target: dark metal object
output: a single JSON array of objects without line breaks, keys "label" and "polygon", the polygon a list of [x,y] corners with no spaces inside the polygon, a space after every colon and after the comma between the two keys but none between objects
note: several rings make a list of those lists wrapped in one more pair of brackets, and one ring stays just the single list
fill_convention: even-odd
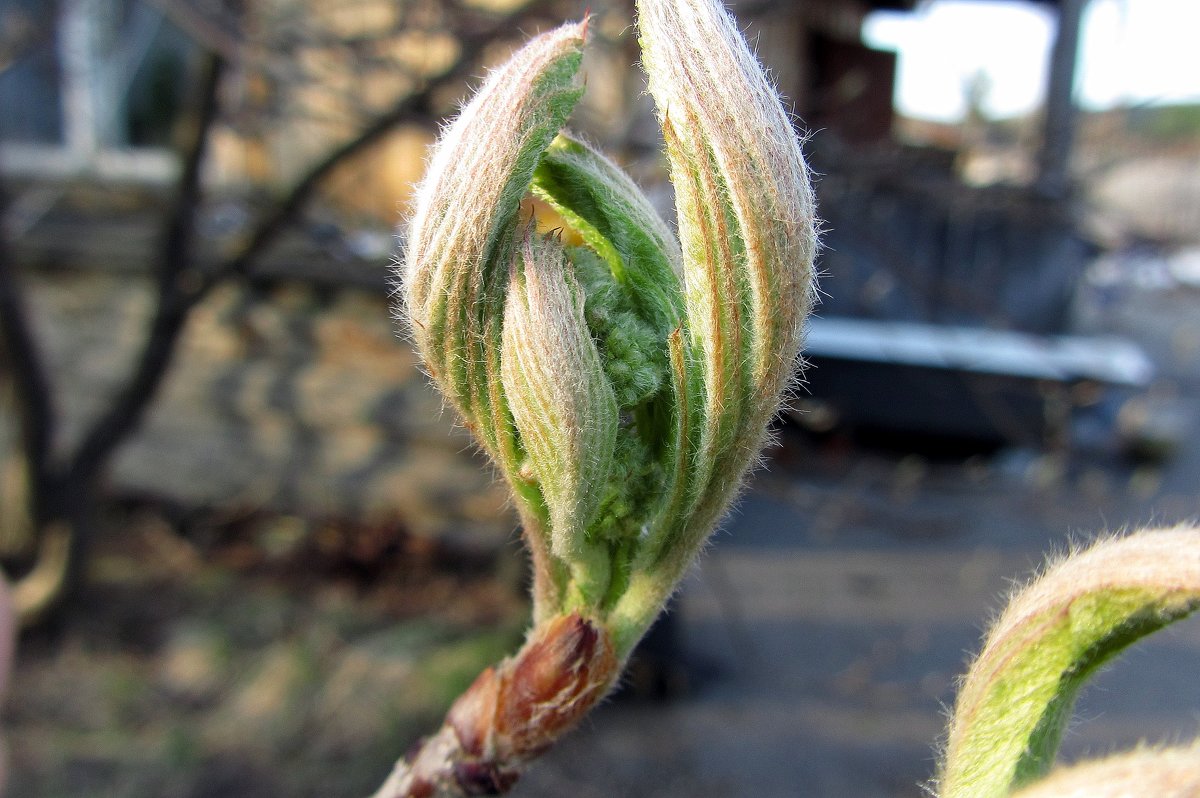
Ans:
[{"label": "dark metal object", "polygon": [[1074,98],[1074,91],[1082,13],[1089,0],[1060,0],[1058,16],[1058,27],[1051,55],[1045,110],[1045,120],[1042,147],[1039,158],[1039,174],[1036,186],[1039,193],[1049,198],[1065,198],[1070,190],[1069,163],[1075,135],[1077,110]]},{"label": "dark metal object", "polygon": [[812,366],[805,372],[808,395],[829,405],[842,424],[897,432],[977,440],[1001,444],[1042,445],[1065,431],[1069,419],[1072,387],[1084,383],[1123,388],[1144,388],[1153,377],[1153,366],[1139,347],[1122,339],[1106,337],[1038,336],[1000,331],[899,322],[878,322],[848,319],[817,319],[812,322],[805,353]]}]

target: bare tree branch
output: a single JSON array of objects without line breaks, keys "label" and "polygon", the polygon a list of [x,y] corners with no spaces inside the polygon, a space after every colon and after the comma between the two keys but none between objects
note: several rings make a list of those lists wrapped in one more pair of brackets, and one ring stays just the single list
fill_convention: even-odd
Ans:
[{"label": "bare tree branch", "polygon": [[202,193],[201,172],[207,153],[211,130],[218,116],[220,85],[226,61],[214,52],[208,57],[200,90],[201,104],[185,159],[177,193],[168,221],[158,261],[159,270],[157,311],[149,330],[142,353],[132,375],[109,408],[89,428],[69,466],[68,479],[85,481],[91,478],[128,434],[136,428],[165,376],[190,309],[197,300],[194,296],[201,284],[194,260],[196,223]]},{"label": "bare tree branch", "polygon": [[237,34],[227,30],[221,22],[204,13],[192,4],[183,0],[145,0],[207,51],[217,53],[230,63],[242,55],[243,43]]},{"label": "bare tree branch", "polygon": [[[223,280],[249,275],[260,258],[301,214],[321,184],[338,165],[369,147],[405,121],[431,123],[440,115],[435,103],[442,92],[479,72],[486,43],[516,31],[550,7],[553,0],[534,0],[506,17],[470,15],[468,23],[454,31],[461,45],[457,59],[446,71],[396,102],[393,107],[317,162],[259,220],[239,252],[207,269],[201,262],[196,224],[203,197],[202,171],[220,113],[221,83],[234,50],[242,58],[245,43],[232,38],[211,49],[199,90],[201,101],[158,253],[157,307],[132,370],[107,409],[86,429],[75,452],[59,457],[53,450],[57,421],[54,394],[23,304],[21,288],[4,243],[0,240],[0,350],[10,365],[22,428],[22,442],[30,467],[32,507],[45,545],[51,536],[63,545],[41,546],[29,585],[28,617],[41,614],[62,600],[80,579],[93,523],[96,479],[119,446],[137,429],[166,377],[191,311]],[[188,7],[174,0],[161,0],[157,6],[170,12]]]},{"label": "bare tree branch", "polygon": [[[0,235],[0,344],[11,376],[21,429],[22,448],[30,471],[31,486],[49,477],[50,460],[57,418],[53,394],[42,356],[27,315],[23,295],[5,236]],[[0,219],[6,206],[6,198],[0,188]],[[40,508],[34,508],[36,516]]]},{"label": "bare tree branch", "polygon": [[92,425],[71,464],[71,479],[90,479],[125,438],[139,424],[163,380],[189,312],[214,288],[229,277],[247,276],[259,258],[295,220],[323,181],[338,165],[371,146],[404,121],[430,121],[436,116],[431,101],[440,89],[467,78],[480,67],[475,57],[482,44],[543,11],[549,0],[534,0],[513,16],[500,19],[485,28],[462,36],[462,54],[450,69],[406,97],[347,142],[334,149],[311,168],[265,216],[235,256],[202,275],[194,262],[193,242],[200,192],[199,173],[217,111],[217,90],[224,60],[218,55],[212,55],[203,91],[204,105],[197,128],[197,137],[190,149],[163,248],[160,281],[160,304],[134,374],[106,413]]},{"label": "bare tree branch", "polygon": [[448,70],[404,98],[351,139],[338,146],[310,168],[256,226],[239,252],[215,268],[201,273],[194,261],[195,218],[201,188],[198,181],[210,130],[216,118],[217,88],[224,59],[214,54],[204,89],[204,105],[197,131],[198,137],[190,149],[162,255],[159,306],[146,343],[132,376],[109,410],[91,427],[72,462],[70,478],[90,479],[127,435],[137,427],[162,382],[191,309],[225,279],[248,276],[260,256],[271,247],[299,215],[325,179],[341,163],[373,145],[399,125],[408,121],[429,121],[437,116],[432,104],[439,90],[468,78],[480,68],[478,58],[482,45],[540,15],[550,4],[550,0],[533,0],[519,11],[476,30],[459,34],[461,54]]},{"label": "bare tree branch", "polygon": [[240,252],[208,276],[205,285],[205,291],[230,276],[244,276],[248,274],[257,258],[272,245],[298,215],[324,180],[342,162],[369,148],[401,124],[408,122],[428,122],[436,118],[437,111],[432,104],[434,97],[441,89],[469,78],[481,68],[476,54],[483,44],[495,39],[501,31],[508,31],[543,12],[550,0],[535,0],[516,13],[479,30],[458,35],[462,47],[460,57],[447,71],[427,82],[425,86],[400,100],[393,108],[376,118],[356,136],[330,152],[297,181],[286,195],[257,226]]}]

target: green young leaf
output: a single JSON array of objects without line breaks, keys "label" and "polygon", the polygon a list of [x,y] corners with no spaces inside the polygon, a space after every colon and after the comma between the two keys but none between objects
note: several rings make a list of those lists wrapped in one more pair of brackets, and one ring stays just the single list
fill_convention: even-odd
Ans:
[{"label": "green young leaf", "polygon": [[545,154],[534,177],[533,192],[549,204],[587,245],[572,252],[572,266],[587,292],[587,321],[602,351],[604,367],[626,419],[602,519],[590,530],[594,537],[610,541],[612,566],[608,605],[620,599],[628,584],[631,562],[652,539],[643,532],[660,527],[656,520],[681,511],[678,486],[684,484],[689,463],[678,434],[687,402],[673,376],[670,340],[678,340],[685,312],[681,284],[681,256],[678,241],[641,191],[619,167],[581,141],[562,133]]},{"label": "green young leaf", "polygon": [[614,280],[626,290],[644,318],[653,323],[663,336],[679,325],[683,313],[680,286],[681,257],[678,241],[641,191],[621,169],[581,140],[564,133],[559,135],[546,152],[534,175],[533,192],[553,207],[563,218],[607,264]]},{"label": "green young leaf", "polygon": [[503,332],[502,383],[527,460],[521,468],[529,468],[540,487],[549,511],[551,553],[574,566],[576,581],[586,603],[595,605],[608,588],[607,568],[582,568],[604,556],[584,534],[597,512],[612,470],[618,430],[618,407],[611,385],[604,373],[599,354],[585,322],[583,292],[566,270],[565,253],[558,244],[529,233],[517,251],[507,298]]},{"label": "green young leaf", "polygon": [[[718,0],[640,0],[639,5],[647,71],[665,129],[683,248],[640,190],[616,165],[561,130],[581,91],[577,75],[586,24],[568,25],[535,39],[492,76],[444,133],[419,191],[401,278],[412,336],[431,374],[512,486],[533,561],[535,620],[576,609],[605,623],[622,658],[649,626],[730,503],[763,442],[768,425],[796,369],[804,317],[811,304],[815,226],[811,189],[796,135],[760,65]],[[517,234],[519,203],[529,190],[556,210],[583,243],[577,247],[539,240],[525,253]]]},{"label": "green young leaf", "polygon": [[1016,793],[1012,798],[1129,798],[1133,796],[1146,796],[1154,798],[1195,798],[1200,795],[1200,742],[1189,746],[1163,749],[1143,749],[1057,770],[1046,778]]},{"label": "green young leaf", "polygon": [[518,457],[500,385],[501,320],[520,202],[527,192],[539,159],[563,125],[583,91],[578,75],[587,22],[563,26],[533,39],[490,76],[439,140],[425,177],[417,191],[402,273],[405,307],[413,338],[431,376],[506,473],[513,473]]},{"label": "green young leaf", "polygon": [[[401,279],[413,339],[435,381],[498,465],[513,491],[533,565],[534,629],[520,653],[481,675],[452,709],[443,728],[396,768],[385,787],[409,794],[493,794],[510,786],[526,760],[543,749],[602,697],[729,505],[762,442],[798,362],[803,320],[811,305],[815,226],[811,189],[795,132],[768,80],[719,0],[639,0],[645,59],[668,145],[683,248],[626,174],[582,143],[558,134],[581,92],[577,75],[586,24],[568,25],[534,40],[497,71],[445,132],[418,193]],[[518,236],[518,204],[531,187],[580,236],[582,246]]]},{"label": "green young leaf", "polygon": [[708,473],[695,475],[690,494],[699,511],[682,547],[694,548],[693,538],[716,521],[761,446],[767,424],[778,407],[781,393],[795,372],[803,322],[812,299],[812,267],[816,238],[812,193],[799,144],[777,95],[734,23],[719,3],[682,0],[642,0],[638,4],[644,62],[666,140],[684,255],[684,290],[687,313],[688,368],[701,391],[693,391],[695,450]]},{"label": "green young leaf", "polygon": [[687,463],[678,473],[633,562],[630,587],[615,612],[617,626],[645,627],[727,509],[764,442],[767,427],[797,369],[804,322],[813,297],[813,261],[817,240],[813,196],[797,137],[773,87],[724,7],[714,0],[638,0],[638,19],[644,63],[666,142],[683,255],[682,281],[685,323],[667,339],[675,411],[672,426],[674,464]]},{"label": "green young leaf", "polygon": [[1200,608],[1200,528],[1174,528],[1107,540],[1050,566],[1041,577],[1018,593],[990,632],[981,653],[966,675],[956,704],[939,781],[941,798],[998,798],[1044,775],[1054,762],[1061,735],[1079,689],[1096,668],[1136,640]]}]

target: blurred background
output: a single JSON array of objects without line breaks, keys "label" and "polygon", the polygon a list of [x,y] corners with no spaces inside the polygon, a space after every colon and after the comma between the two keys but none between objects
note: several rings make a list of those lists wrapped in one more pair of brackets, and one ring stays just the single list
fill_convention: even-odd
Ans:
[{"label": "blurred background", "polygon": [[[389,316],[389,271],[411,188],[439,126],[487,72],[527,37],[585,11],[571,0],[0,0],[0,555],[23,628],[3,710],[11,796],[300,796],[366,794],[481,668],[518,646],[526,619],[525,564],[503,487],[426,382]],[[1200,9],[1189,0],[742,0],[730,4],[794,112],[815,172],[824,233],[822,301],[809,333],[805,386],[742,502],[631,666],[623,690],[517,786],[522,796],[923,796],[957,677],[1008,588],[1052,552],[1102,531],[1196,519],[1200,505],[1200,73],[1193,45]],[[1086,692],[1064,752],[1066,759],[1200,733],[1200,625],[1192,620],[1136,647]],[[571,124],[623,163],[670,219],[672,199],[638,56],[630,0],[593,4],[586,95]]]}]

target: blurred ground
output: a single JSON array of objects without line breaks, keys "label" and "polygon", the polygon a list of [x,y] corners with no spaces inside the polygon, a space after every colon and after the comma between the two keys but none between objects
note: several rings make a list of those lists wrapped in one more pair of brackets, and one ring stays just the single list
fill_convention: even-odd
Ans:
[{"label": "blurred ground", "polygon": [[[1193,291],[1125,289],[1113,301],[1086,309],[1084,326],[1128,334],[1145,345],[1162,369],[1152,395],[1189,420],[1174,457],[1163,463],[1135,463],[1103,448],[1046,453],[1011,451],[963,461],[857,448],[835,438],[818,446],[789,433],[676,602],[677,638],[684,656],[677,675],[684,698],[666,703],[615,701],[531,773],[516,796],[793,796],[878,798],[920,796],[935,770],[935,752],[957,677],[1015,578],[1026,578],[1046,553],[1101,532],[1148,524],[1167,524],[1200,517],[1200,356],[1200,295]],[[1200,733],[1200,618],[1193,618],[1130,650],[1084,692],[1063,752],[1067,760],[1130,747],[1138,742],[1189,739]]]},{"label": "blurred ground", "polygon": [[[1002,594],[1050,551],[1100,530],[1200,517],[1195,485],[1200,475],[1200,296],[1192,289],[1124,285],[1082,314],[1086,328],[1127,333],[1145,345],[1162,370],[1151,396],[1187,422],[1173,457],[1161,462],[1131,462],[1109,440],[1055,452],[1011,451],[968,457],[897,451],[838,436],[815,441],[790,428],[676,603],[669,656],[651,676],[635,671],[626,690],[530,772],[516,796],[919,796],[934,770],[934,753],[956,678]],[[182,515],[135,501],[112,508],[108,536],[99,543],[83,603],[57,627],[25,639],[5,716],[14,796],[320,796],[366,794],[416,735],[433,728],[444,706],[483,665],[515,647],[523,621],[519,555],[510,537],[490,554],[436,545],[397,522],[354,525],[268,514]],[[1138,741],[1188,738],[1200,732],[1200,622],[1193,619],[1127,654],[1085,694],[1065,755],[1100,753]],[[461,491],[448,490],[439,501],[456,501]]]},{"label": "blurred ground", "polygon": [[301,796],[366,794],[378,786],[390,763],[417,735],[436,725],[449,702],[488,664],[519,645],[525,611],[516,588],[521,574],[497,572],[494,564],[428,548],[428,542],[387,529],[315,525],[298,544],[294,518],[192,520],[183,539],[152,510],[126,507],[109,515],[111,535],[97,547],[85,593],[62,622],[24,638],[4,718],[11,768],[8,796]]}]

